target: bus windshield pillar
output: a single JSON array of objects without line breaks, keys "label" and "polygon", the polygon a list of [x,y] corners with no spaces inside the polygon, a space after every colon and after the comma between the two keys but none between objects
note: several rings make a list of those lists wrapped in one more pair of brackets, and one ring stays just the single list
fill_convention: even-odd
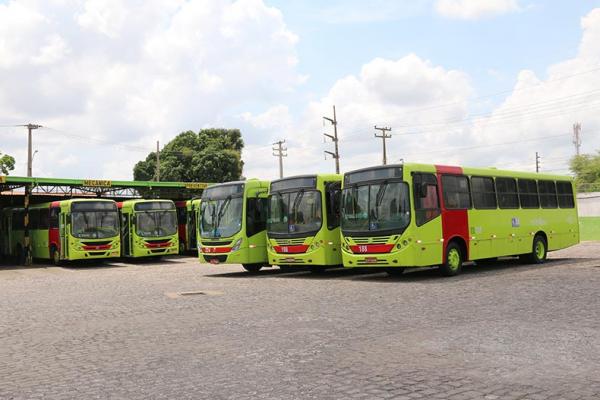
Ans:
[{"label": "bus windshield pillar", "polygon": [[30,235],[29,228],[29,207],[31,191],[31,188],[29,184],[25,185],[24,206],[24,228],[23,251],[22,258],[21,262],[25,265],[32,265],[32,255]]}]

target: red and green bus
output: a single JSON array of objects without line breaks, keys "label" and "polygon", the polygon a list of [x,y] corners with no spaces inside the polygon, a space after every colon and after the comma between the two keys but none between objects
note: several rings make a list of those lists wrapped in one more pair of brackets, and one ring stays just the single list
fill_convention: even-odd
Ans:
[{"label": "red and green bus", "polygon": [[118,203],[121,216],[121,229],[122,257],[158,257],[168,255],[178,254],[179,250],[177,218],[176,208],[174,202],[170,200],[133,199]]},{"label": "red and green bus", "polygon": [[268,265],[266,245],[266,227],[267,201],[269,182],[255,179],[250,180],[215,184],[205,189],[202,196],[199,229],[199,259],[214,264],[241,264],[248,272],[258,272],[263,266]]},{"label": "red and green bus", "polygon": [[492,168],[465,168],[454,166],[419,164],[403,164],[368,168],[344,173],[341,211],[342,251],[344,267],[383,267],[391,274],[398,274],[411,267],[438,266],[443,274],[449,276],[459,274],[465,261],[487,261],[506,256],[517,256],[531,263],[543,263],[548,252],[572,246],[579,242],[579,225],[572,178],[564,176],[499,170]]},{"label": "red and green bus", "polygon": [[[31,248],[31,254],[33,258],[48,259],[57,265],[64,261],[120,257],[119,218],[117,207],[115,201],[104,199],[70,199],[34,205],[29,206],[29,233]],[[8,208],[3,210],[2,217],[2,254],[15,256],[20,259],[24,255],[25,217],[25,208]]]},{"label": "red and green bus", "polygon": [[268,217],[267,221],[268,253],[270,265],[278,265],[283,268],[290,266],[309,266],[312,270],[319,271],[327,267],[341,266],[342,260],[340,245],[339,212],[342,176],[334,174],[318,174],[290,177],[274,181],[270,183]]},{"label": "red and green bus", "polygon": [[177,201],[175,203],[177,210],[178,229],[179,239],[179,250],[180,254],[193,251],[197,251],[197,214],[199,210],[199,199],[191,199],[193,200]]}]

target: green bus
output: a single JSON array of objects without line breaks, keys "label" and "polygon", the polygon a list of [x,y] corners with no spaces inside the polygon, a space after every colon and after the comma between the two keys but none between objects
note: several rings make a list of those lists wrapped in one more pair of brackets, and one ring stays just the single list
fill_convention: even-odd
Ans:
[{"label": "green bus", "polygon": [[504,256],[515,256],[532,263],[543,263],[548,252],[572,246],[579,242],[579,228],[574,188],[570,177],[523,172],[505,171],[489,168],[473,168],[420,164],[404,164],[368,168],[344,173],[341,212],[342,249],[343,261],[345,267],[385,267],[390,274],[398,274],[411,267],[438,266],[443,275],[450,276],[460,273],[464,261],[486,262]]},{"label": "green bus", "polygon": [[214,264],[242,264],[243,268],[250,272],[257,272],[268,263],[266,247],[266,219],[269,182],[255,179],[250,180],[215,184],[205,189],[202,196],[200,219],[199,256],[201,260]]},{"label": "green bus", "polygon": [[[71,199],[33,205],[29,206],[29,233],[32,258],[49,259],[57,265],[64,261],[119,257],[120,253],[119,222],[119,217],[116,203],[112,200],[102,199]],[[25,208],[7,208],[3,210],[1,228],[3,232],[1,250],[4,255],[16,256],[20,262],[24,256]]]},{"label": "green bus", "polygon": [[134,199],[118,203],[121,216],[121,235],[122,249],[121,256],[126,257],[158,257],[166,255],[178,254],[179,248],[177,218],[176,208],[174,202],[170,200],[158,200]]},{"label": "green bus", "polygon": [[340,245],[340,204],[342,176],[337,174],[318,174],[290,177],[274,181],[270,184],[267,226],[267,249],[270,264],[282,267],[293,266],[309,266],[314,270],[322,270],[327,267],[336,266],[341,266],[342,260]]},{"label": "green bus", "polygon": [[197,215],[200,203],[198,199],[191,199],[193,200],[176,201],[175,203],[177,211],[179,242],[179,252],[182,254],[193,251],[197,251]]}]

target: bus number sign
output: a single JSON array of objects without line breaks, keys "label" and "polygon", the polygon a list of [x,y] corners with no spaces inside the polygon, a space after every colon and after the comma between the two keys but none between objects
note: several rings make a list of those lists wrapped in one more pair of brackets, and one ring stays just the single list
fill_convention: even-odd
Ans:
[{"label": "bus number sign", "polygon": [[367,253],[368,251],[368,246],[364,245],[359,245],[358,248],[358,252],[361,253]]},{"label": "bus number sign", "polygon": [[112,185],[112,181],[110,180],[94,180],[86,179],[88,180],[83,180],[83,186],[98,187],[111,187]]}]

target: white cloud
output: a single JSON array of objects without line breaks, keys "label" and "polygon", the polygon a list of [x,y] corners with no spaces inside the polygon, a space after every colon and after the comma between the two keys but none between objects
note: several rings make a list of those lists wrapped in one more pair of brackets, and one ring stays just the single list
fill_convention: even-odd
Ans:
[{"label": "white cloud", "polygon": [[[112,178],[131,178],[133,163],[145,157],[144,149],[152,150],[157,139],[164,143],[180,131],[216,125],[229,126],[240,120],[235,117],[250,104],[254,107],[276,103],[279,98],[293,92],[305,79],[297,70],[296,35],[288,29],[279,10],[265,5],[262,0],[178,0],[167,2],[160,0],[86,0],[56,1],[36,0],[20,1],[12,0],[0,7],[0,124],[35,122],[58,130],[36,130],[34,146],[40,150],[35,161],[39,174],[43,171],[58,176],[101,176],[110,171]],[[18,167],[14,174],[25,174],[21,153],[23,143],[18,136],[4,140],[1,151],[18,156]],[[81,163],[75,168],[68,163],[62,165],[51,160],[67,158],[76,153]],[[138,146],[128,153],[113,146],[99,145],[105,142]]]},{"label": "white cloud", "polygon": [[491,17],[521,10],[518,0],[437,0],[435,4],[435,9],[438,14],[445,17],[452,18],[470,20],[474,20],[482,18]]}]

